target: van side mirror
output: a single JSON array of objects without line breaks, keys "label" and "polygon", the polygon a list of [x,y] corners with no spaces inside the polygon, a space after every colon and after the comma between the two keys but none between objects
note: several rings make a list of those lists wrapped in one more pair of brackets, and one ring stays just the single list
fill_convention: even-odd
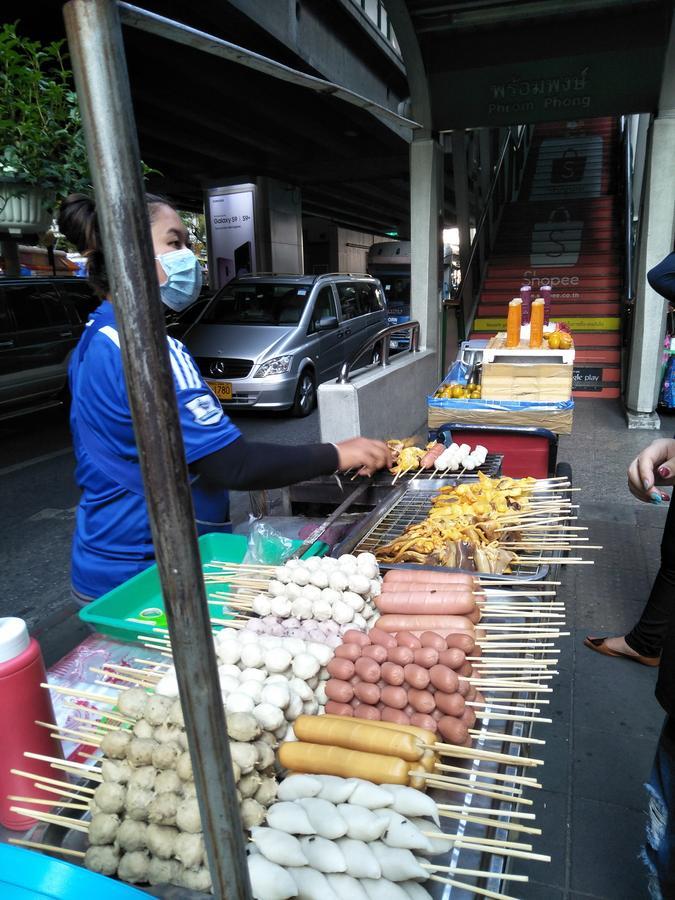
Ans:
[{"label": "van side mirror", "polygon": [[338,326],[338,320],[336,316],[327,316],[329,317],[324,317],[318,320],[315,325],[315,328],[317,332],[330,330]]}]

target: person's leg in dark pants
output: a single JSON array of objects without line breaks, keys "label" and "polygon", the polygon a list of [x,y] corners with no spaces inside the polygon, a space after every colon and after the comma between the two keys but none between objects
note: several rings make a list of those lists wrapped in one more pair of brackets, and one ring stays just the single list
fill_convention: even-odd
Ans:
[{"label": "person's leg in dark pants", "polygon": [[670,716],[665,722],[658,744],[651,776],[646,788],[649,794],[649,815],[643,857],[650,874],[649,891],[653,900],[672,900],[675,896],[675,722]]},{"label": "person's leg in dark pants", "polygon": [[669,507],[661,543],[661,564],[644,609],[639,620],[630,632],[624,636],[601,638],[586,638],[586,645],[603,653],[639,658],[643,661],[651,661],[652,665],[658,664],[665,634],[670,617],[675,611],[675,501],[671,501]]}]

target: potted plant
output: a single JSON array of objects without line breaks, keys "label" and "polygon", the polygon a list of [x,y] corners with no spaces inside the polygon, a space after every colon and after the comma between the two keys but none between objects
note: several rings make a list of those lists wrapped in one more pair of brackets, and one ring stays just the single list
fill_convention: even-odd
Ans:
[{"label": "potted plant", "polygon": [[66,67],[66,58],[62,50],[63,40],[44,45],[19,34],[15,23],[7,23],[0,28],[0,133],[3,137],[3,145],[0,151],[0,236],[34,234],[46,230],[52,219],[52,210],[59,199],[74,191],[87,189],[90,182],[77,98],[73,88],[71,71]]}]

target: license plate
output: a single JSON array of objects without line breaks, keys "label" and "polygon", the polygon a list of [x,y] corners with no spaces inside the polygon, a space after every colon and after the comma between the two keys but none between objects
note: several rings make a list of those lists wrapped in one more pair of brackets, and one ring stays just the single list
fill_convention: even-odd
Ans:
[{"label": "license plate", "polygon": [[233,398],[232,384],[225,382],[206,382],[220,401],[231,401]]}]

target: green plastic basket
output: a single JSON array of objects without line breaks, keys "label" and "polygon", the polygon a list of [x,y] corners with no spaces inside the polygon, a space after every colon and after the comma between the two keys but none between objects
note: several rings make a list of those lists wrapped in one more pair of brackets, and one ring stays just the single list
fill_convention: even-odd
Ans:
[{"label": "green plastic basket", "polygon": [[[157,566],[156,563],[91,603],[79,613],[79,617],[100,632],[124,641],[134,640],[138,635],[152,635],[157,627],[166,628],[167,624]],[[217,533],[204,535],[199,538],[200,556],[204,564],[214,561],[238,563],[243,560],[247,551],[248,541],[247,536]],[[210,607],[215,617],[227,619],[231,617],[222,600]],[[324,555],[328,548],[324,542],[316,542],[304,556]],[[206,585],[207,598],[211,599],[214,593],[220,594],[228,589],[226,584]],[[302,545],[302,541],[292,541],[295,550]]]}]

